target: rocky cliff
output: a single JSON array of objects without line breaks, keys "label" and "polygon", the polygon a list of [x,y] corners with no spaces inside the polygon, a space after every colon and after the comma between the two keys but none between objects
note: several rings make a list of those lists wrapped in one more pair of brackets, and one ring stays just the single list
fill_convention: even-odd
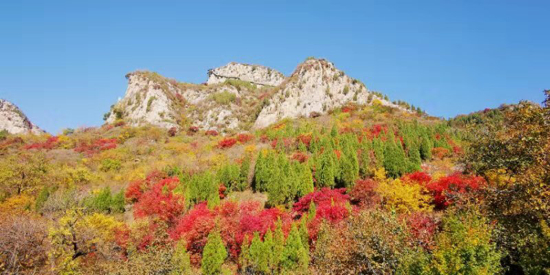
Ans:
[{"label": "rocky cliff", "polygon": [[27,133],[40,134],[44,132],[39,128],[32,123],[30,121],[24,113],[14,104],[3,99],[0,99],[0,130],[5,130],[12,134],[18,134]]},{"label": "rocky cliff", "polygon": [[299,65],[289,78],[276,70],[262,66],[243,64],[233,62],[208,72],[209,77],[206,84],[183,83],[163,77],[155,73],[144,71],[139,71],[128,74],[128,86],[124,98],[117,102],[105,116],[106,123],[113,123],[118,120],[123,120],[127,123],[134,126],[150,124],[166,128],[186,126],[196,126],[206,130],[212,129],[220,131],[233,130],[245,130],[265,127],[281,119],[324,114],[333,109],[343,106],[349,102],[361,104],[370,104],[376,98],[381,104],[406,110],[385,100],[377,93],[370,92],[361,81],[350,78],[327,60],[310,58]]},{"label": "rocky cliff", "polygon": [[258,86],[278,86],[285,80],[285,76],[281,73],[270,68],[258,65],[251,65],[232,62],[224,66],[209,70],[208,73],[209,78],[207,82],[209,85],[223,83],[229,79],[236,79],[252,83]]}]

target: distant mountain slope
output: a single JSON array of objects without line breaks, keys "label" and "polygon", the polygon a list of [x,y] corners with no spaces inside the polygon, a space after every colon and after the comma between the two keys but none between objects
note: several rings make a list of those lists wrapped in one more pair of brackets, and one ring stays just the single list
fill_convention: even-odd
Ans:
[{"label": "distant mountain slope", "polygon": [[27,117],[17,106],[10,102],[4,99],[0,99],[0,130],[5,130],[11,134],[30,133],[39,134],[45,132],[39,128],[32,123]]},{"label": "distant mountain slope", "polygon": [[323,59],[309,58],[298,66],[292,75],[288,78],[276,70],[262,66],[237,63],[233,62],[221,67],[209,70],[207,84],[197,84],[183,83],[163,77],[156,73],[139,71],[128,74],[128,87],[124,98],[117,102],[104,117],[107,123],[113,123],[118,120],[123,120],[127,123],[134,126],[149,124],[166,128],[194,126],[207,130],[230,131],[247,130],[251,128],[263,128],[282,119],[324,114],[335,108],[341,107],[350,102],[367,105],[377,100],[380,104],[408,111],[406,108],[389,102],[379,93],[368,91],[364,84],[347,76],[330,62]]}]

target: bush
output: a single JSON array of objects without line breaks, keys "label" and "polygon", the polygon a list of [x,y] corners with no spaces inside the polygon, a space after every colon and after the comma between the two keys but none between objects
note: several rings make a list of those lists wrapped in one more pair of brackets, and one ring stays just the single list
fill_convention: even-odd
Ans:
[{"label": "bush", "polygon": [[109,159],[103,159],[101,163],[100,170],[104,172],[113,171],[117,171],[121,169],[122,165],[120,161],[119,160]]},{"label": "bush", "polygon": [[224,149],[226,148],[230,148],[237,143],[237,140],[233,138],[224,138],[218,142],[218,148]]},{"label": "bush", "polygon": [[218,104],[227,105],[231,103],[236,100],[236,95],[232,93],[227,91],[222,91],[224,92],[218,92],[211,95],[211,97],[214,101],[218,103]]}]

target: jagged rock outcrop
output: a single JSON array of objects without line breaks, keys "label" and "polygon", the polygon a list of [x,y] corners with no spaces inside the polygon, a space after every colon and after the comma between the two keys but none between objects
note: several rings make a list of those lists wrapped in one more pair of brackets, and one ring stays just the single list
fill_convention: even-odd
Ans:
[{"label": "jagged rock outcrop", "polygon": [[130,125],[135,126],[150,124],[161,127],[168,128],[189,125],[197,126],[203,129],[226,130],[241,128],[250,128],[254,121],[252,115],[259,112],[260,104],[263,89],[249,82],[231,82],[207,85],[185,83],[181,83],[171,79],[165,78],[155,73],[138,71],[127,75],[128,81],[128,87],[124,98],[117,102],[104,117],[107,123],[112,123],[121,118]]},{"label": "jagged rock outcrop", "polygon": [[309,117],[313,114],[320,115],[351,102],[359,104],[371,104],[375,100],[383,105],[404,109],[383,99],[380,94],[371,92],[359,81],[348,77],[327,60],[311,58],[299,65],[292,75],[286,79],[280,72],[262,66],[241,64],[233,62],[221,67],[209,71],[209,78],[206,84],[194,84],[178,82],[148,71],[139,71],[128,74],[128,86],[124,98],[117,102],[104,117],[107,123],[113,123],[120,119],[133,126],[150,124],[166,128],[188,126],[197,126],[205,130],[211,129],[220,131],[241,130],[265,127],[284,118]]},{"label": "jagged rock outcrop", "polygon": [[3,99],[0,99],[0,130],[5,130],[12,134],[18,134],[27,133],[40,134],[45,132],[39,128],[32,123],[30,121],[24,113],[14,104]]},{"label": "jagged rock outcrop", "polygon": [[271,97],[268,105],[263,108],[254,125],[255,128],[263,128],[283,118],[294,118],[303,116],[307,117],[313,114],[323,114],[330,110],[343,106],[350,101],[359,104],[370,104],[375,98],[383,105],[401,108],[368,91],[364,84],[359,81],[349,77],[335,67],[333,63],[323,59],[317,59],[311,58],[300,64],[287,81],[280,86],[275,94]]},{"label": "jagged rock outcrop", "polygon": [[278,86],[285,80],[285,76],[281,73],[270,68],[258,65],[252,65],[232,62],[224,66],[209,70],[207,84],[216,84],[223,83],[229,79],[234,79],[249,82],[259,86]]}]

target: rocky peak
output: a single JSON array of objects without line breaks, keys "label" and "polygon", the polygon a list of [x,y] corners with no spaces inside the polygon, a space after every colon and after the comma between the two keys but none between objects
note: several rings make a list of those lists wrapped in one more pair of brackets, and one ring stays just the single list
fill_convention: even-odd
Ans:
[{"label": "rocky peak", "polygon": [[117,102],[104,117],[108,124],[120,119],[133,126],[152,124],[163,128],[197,126],[202,129],[223,131],[236,130],[248,130],[252,128],[263,128],[284,118],[310,117],[314,114],[324,114],[333,109],[344,106],[349,102],[366,105],[376,101],[383,105],[404,109],[383,99],[381,94],[367,90],[364,84],[357,80],[349,77],[335,67],[333,63],[323,59],[308,58],[296,68],[290,77],[286,78],[279,72],[263,66],[242,64],[233,62],[208,72],[209,78],[206,85],[179,82],[175,80],[163,77],[156,73],[141,71],[128,74],[128,86],[124,98]]},{"label": "rocky peak", "polygon": [[3,99],[0,99],[0,130],[5,130],[12,134],[18,134],[27,133],[40,134],[44,132],[32,123],[30,121],[22,111],[14,104]]},{"label": "rocky peak", "polygon": [[252,65],[232,62],[224,66],[209,70],[208,73],[208,79],[207,84],[216,84],[223,83],[229,79],[234,79],[248,82],[260,86],[278,86],[285,80],[285,76],[281,73],[268,67],[257,65]]},{"label": "rocky peak", "polygon": [[254,125],[255,128],[263,128],[281,119],[286,118],[306,117],[315,114],[322,114],[326,113],[330,110],[343,106],[349,102],[353,102],[359,104],[370,104],[376,98],[381,104],[398,108],[399,107],[383,99],[379,95],[369,91],[362,82],[347,76],[344,72],[337,69],[334,64],[324,59],[309,58],[304,62],[299,64],[287,81],[278,87],[278,90],[271,98],[268,105],[263,108]]}]

